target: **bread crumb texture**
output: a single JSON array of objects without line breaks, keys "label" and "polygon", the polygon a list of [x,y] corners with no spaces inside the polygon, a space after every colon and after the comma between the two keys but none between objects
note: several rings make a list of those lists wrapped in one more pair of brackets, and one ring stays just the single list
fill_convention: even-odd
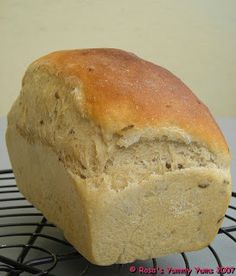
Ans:
[{"label": "bread crumb texture", "polygon": [[30,65],[23,79],[21,92],[8,115],[8,128],[6,136],[9,154],[18,185],[23,194],[53,222],[62,229],[67,239],[88,259],[95,264],[106,265],[131,262],[137,259],[147,259],[172,253],[199,249],[209,244],[215,236],[220,226],[230,198],[231,190],[231,181],[229,168],[230,156],[223,136],[207,109],[180,80],[164,69],[123,51],[112,49],[93,49],[56,52],[42,58]]}]

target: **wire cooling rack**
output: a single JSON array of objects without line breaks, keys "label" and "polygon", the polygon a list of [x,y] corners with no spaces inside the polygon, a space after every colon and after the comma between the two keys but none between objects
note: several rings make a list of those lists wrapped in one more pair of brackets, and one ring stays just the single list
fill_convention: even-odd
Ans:
[{"label": "wire cooling rack", "polygon": [[[78,264],[78,270],[76,275],[86,275],[93,266],[68,243],[60,232],[53,224],[49,223],[43,215],[30,204],[26,200],[19,192],[15,183],[12,170],[0,170],[0,275],[14,276],[21,275],[56,275],[53,270],[61,263],[68,262],[75,259]],[[236,246],[236,239],[234,235],[236,232],[236,221],[235,217],[236,209],[236,192],[232,193],[233,204],[229,205],[227,214],[224,216],[230,221],[229,226],[221,227],[218,234],[225,235],[225,238],[230,239],[233,246]],[[211,246],[207,246],[219,267],[223,265],[218,252]],[[113,265],[108,268],[119,275],[123,275],[122,271],[126,265]],[[189,259],[186,253],[180,253],[186,268],[190,268],[190,264]],[[153,268],[157,268],[157,259],[152,259],[151,263]],[[222,272],[217,275],[223,275],[226,273]],[[230,216],[229,212],[234,214]]]}]

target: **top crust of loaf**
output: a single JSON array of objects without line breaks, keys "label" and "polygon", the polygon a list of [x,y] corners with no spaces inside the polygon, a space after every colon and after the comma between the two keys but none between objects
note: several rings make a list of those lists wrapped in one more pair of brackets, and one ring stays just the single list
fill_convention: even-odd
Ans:
[{"label": "top crust of loaf", "polygon": [[131,53],[126,52],[122,50],[106,48],[108,49],[90,49],[57,51],[40,58],[30,65],[26,74],[39,68],[44,69],[57,76],[64,79],[65,82],[76,88],[75,91],[78,95],[80,106],[78,110],[83,117],[87,117],[98,125],[105,131],[112,133],[119,133],[122,129],[133,127],[140,129],[147,128],[157,129],[163,127],[175,127],[180,129],[190,135],[191,139],[204,144],[212,150],[221,154],[229,161],[230,157],[228,148],[225,140],[219,128],[207,108],[191,91],[183,82],[167,70],[150,62],[144,60]]}]

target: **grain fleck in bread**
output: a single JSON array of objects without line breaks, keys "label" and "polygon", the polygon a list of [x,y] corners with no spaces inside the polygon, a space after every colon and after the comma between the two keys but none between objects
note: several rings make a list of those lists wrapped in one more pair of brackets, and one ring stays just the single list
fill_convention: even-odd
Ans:
[{"label": "grain fleck in bread", "polygon": [[35,61],[28,68],[23,79],[21,92],[8,115],[8,126],[6,138],[10,158],[20,191],[52,222],[62,229],[65,236],[81,254],[93,263],[101,265],[130,262],[137,259],[147,259],[177,252],[196,250],[207,246],[214,238],[222,222],[231,195],[230,158],[228,147],[222,134],[206,106],[176,77],[165,69],[124,51],[113,49],[87,49],[54,52]]}]

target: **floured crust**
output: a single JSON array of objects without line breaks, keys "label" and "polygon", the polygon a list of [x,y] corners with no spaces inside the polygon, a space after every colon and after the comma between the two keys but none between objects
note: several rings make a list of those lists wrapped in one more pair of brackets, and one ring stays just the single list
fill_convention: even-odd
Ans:
[{"label": "floured crust", "polygon": [[82,112],[92,120],[105,129],[112,132],[116,132],[128,126],[133,125],[139,128],[150,127],[159,128],[164,126],[169,127],[175,126],[190,134],[193,139],[204,143],[215,151],[221,152],[229,157],[228,147],[222,134],[206,106],[199,100],[183,82],[167,70],[159,66],[140,58],[135,55],[121,50],[113,49],[88,49],[84,50],[78,50],[60,51],[52,53],[37,60],[29,67],[29,71],[34,70],[39,67],[43,67],[68,82],[79,87],[84,99],[82,103]]}]

